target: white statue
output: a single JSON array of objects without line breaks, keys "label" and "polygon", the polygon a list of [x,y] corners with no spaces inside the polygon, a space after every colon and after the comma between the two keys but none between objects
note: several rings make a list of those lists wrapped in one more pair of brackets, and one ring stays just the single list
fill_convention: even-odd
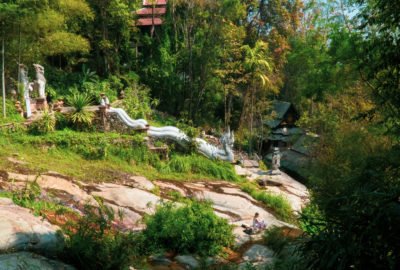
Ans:
[{"label": "white statue", "polygon": [[35,67],[36,73],[36,79],[35,83],[36,83],[40,98],[46,98],[45,92],[46,80],[44,76],[44,67],[38,64],[34,64],[33,66]]},{"label": "white statue", "polygon": [[280,165],[281,154],[278,147],[275,147],[274,150],[272,157],[272,170],[275,171],[279,171]]},{"label": "white statue", "polygon": [[122,121],[129,127],[135,129],[147,129],[148,127],[147,133],[149,137],[157,138],[158,139],[171,140],[183,147],[186,148],[194,141],[196,144],[197,151],[207,157],[213,159],[217,159],[232,162],[234,161],[234,154],[232,149],[234,141],[234,135],[232,131],[228,128],[227,132],[221,137],[220,141],[223,146],[222,149],[209,143],[204,140],[200,138],[196,138],[192,139],[179,129],[173,126],[159,127],[148,126],[147,120],[142,119],[132,120],[129,116],[123,109],[119,108],[110,108],[107,113],[115,113],[119,118]]},{"label": "white statue", "polygon": [[129,127],[135,129],[146,129],[148,125],[147,121],[143,119],[134,120],[129,117],[129,116],[123,109],[119,108],[110,108],[108,112],[117,114],[117,115],[121,121],[122,121]]},{"label": "white statue", "polygon": [[[223,146],[223,150],[211,144],[200,138],[194,138],[197,147],[197,151],[207,157],[213,159],[218,159],[226,161],[233,162],[234,160],[234,155],[232,149],[234,141],[234,134],[229,130],[222,136],[220,140]],[[150,126],[148,130],[148,135],[155,138],[172,140],[174,141],[183,147],[187,147],[193,140],[176,127],[169,126],[165,127],[154,127]]]},{"label": "white statue", "polygon": [[25,65],[21,64],[19,65],[20,81],[19,83],[23,86],[23,88],[24,97],[26,108],[26,117],[29,118],[30,118],[32,114],[31,109],[31,105],[30,100],[28,76],[27,73],[28,73]]}]

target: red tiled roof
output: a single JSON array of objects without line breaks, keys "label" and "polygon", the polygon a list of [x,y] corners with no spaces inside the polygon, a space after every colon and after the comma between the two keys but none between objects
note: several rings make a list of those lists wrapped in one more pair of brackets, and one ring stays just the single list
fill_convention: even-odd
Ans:
[{"label": "red tiled roof", "polygon": [[[139,15],[152,15],[153,13],[153,9],[151,8],[143,8],[138,10],[135,12]],[[166,8],[164,7],[162,8],[155,8],[154,10],[154,14],[162,15],[166,14]]]},{"label": "red tiled roof", "polygon": [[161,22],[163,22],[161,18],[154,18],[154,24],[152,18],[139,18],[137,21],[137,25],[142,26],[160,25],[163,23]]},{"label": "red tiled roof", "polygon": [[[155,6],[156,4],[156,6],[161,5],[167,5],[167,0],[156,0]],[[143,0],[143,6],[151,6],[153,5],[152,0]]]}]

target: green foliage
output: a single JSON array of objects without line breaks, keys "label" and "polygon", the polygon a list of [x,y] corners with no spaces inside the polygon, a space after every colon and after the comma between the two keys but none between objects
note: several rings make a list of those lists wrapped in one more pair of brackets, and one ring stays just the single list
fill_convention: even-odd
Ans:
[{"label": "green foliage", "polygon": [[[397,225],[400,220],[400,210],[398,200],[400,193],[399,157],[400,153],[398,147],[392,147],[383,137],[358,127],[345,125],[325,139],[318,150],[318,155],[311,170],[311,184],[313,195],[313,205],[303,211],[300,222],[309,235],[301,243],[300,250],[308,269],[347,269],[351,267],[357,269],[369,268],[374,269],[398,269],[399,259],[397,255],[400,251],[399,241],[400,231]],[[331,166],[333,160],[336,166]]]},{"label": "green foliage", "polygon": [[139,119],[144,118],[146,119],[151,118],[152,112],[151,106],[157,104],[157,100],[151,99],[149,89],[142,85],[136,84],[138,83],[133,83],[130,87],[125,89],[125,98],[123,101],[123,107],[127,112],[133,119]]},{"label": "green foliage", "polygon": [[31,132],[38,134],[45,134],[54,131],[56,126],[56,118],[54,114],[55,113],[50,112],[47,110],[42,113],[42,114],[40,119],[35,122],[29,127]]},{"label": "green foliage", "polygon": [[40,187],[37,182],[36,178],[35,181],[27,183],[23,189],[14,191],[6,196],[9,197],[13,200],[14,203],[25,208],[31,209],[35,215],[40,216],[38,215],[42,215],[47,211],[52,211],[57,212],[70,211],[66,207],[47,200],[43,200],[42,195],[42,191]]},{"label": "green foliage", "polygon": [[384,115],[385,123],[391,134],[395,135],[396,138],[399,142],[400,124],[400,89],[399,85],[400,77],[400,53],[398,49],[398,45],[400,41],[399,30],[400,19],[398,12],[400,5],[398,1],[382,0],[358,0],[354,1],[360,4],[360,21],[361,34],[365,37],[360,45],[363,53],[359,56],[362,60],[362,69],[366,76],[367,83],[371,88],[374,95],[375,102],[379,105],[378,110]]},{"label": "green foliage", "polygon": [[19,123],[24,121],[24,119],[17,111],[15,107],[15,103],[11,100],[6,99],[6,110],[7,116],[6,118],[2,117],[0,117],[0,126],[1,124],[14,123]]},{"label": "green foliage", "polygon": [[92,100],[87,94],[77,93],[73,93],[72,95],[67,97],[67,103],[74,108],[74,110],[69,116],[70,121],[74,124],[76,128],[81,129],[90,125],[92,121],[94,116],[94,112],[88,110],[88,106],[92,104]]},{"label": "green foliage", "polygon": [[126,233],[113,229],[112,224],[115,219],[113,210],[104,206],[100,201],[100,207],[96,207],[88,205],[85,206],[84,215],[76,224],[69,224],[62,230],[66,234],[65,247],[60,256],[64,261],[73,265],[79,269],[124,269],[131,265],[133,260],[138,257],[140,250],[140,245],[136,244],[140,242],[140,235],[136,235],[131,232]]},{"label": "green foliage", "polygon": [[269,247],[276,253],[278,253],[282,252],[283,248],[288,244],[289,240],[282,232],[282,228],[274,226],[266,230],[264,234],[264,240],[268,246]]},{"label": "green foliage", "polygon": [[223,248],[233,244],[233,239],[232,228],[226,220],[215,215],[210,203],[194,201],[189,201],[186,205],[177,206],[170,202],[166,202],[158,206],[155,214],[146,218],[146,228],[143,233],[146,245],[149,251],[170,250],[180,253],[193,253],[201,255],[216,255],[221,253]]},{"label": "green foliage", "polygon": [[250,183],[242,183],[240,186],[242,191],[247,193],[255,199],[261,202],[273,210],[277,217],[285,221],[293,221],[294,217],[292,209],[289,203],[285,198],[280,195],[275,195],[271,193],[264,191],[258,189],[254,184]]},{"label": "green foliage", "polygon": [[204,157],[197,154],[193,154],[188,156],[172,155],[171,159],[164,165],[160,169],[161,172],[166,173],[190,173],[208,176],[215,177],[213,178],[233,181],[238,181],[238,177],[235,172],[232,165],[225,162],[215,161]]}]

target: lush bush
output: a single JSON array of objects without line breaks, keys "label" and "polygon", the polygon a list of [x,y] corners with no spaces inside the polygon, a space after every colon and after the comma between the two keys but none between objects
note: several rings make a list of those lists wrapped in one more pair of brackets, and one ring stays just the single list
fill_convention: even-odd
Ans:
[{"label": "lush bush", "polygon": [[29,128],[31,132],[35,133],[36,134],[45,134],[54,131],[56,126],[56,118],[54,114],[46,110],[42,114],[41,118],[33,123],[32,124]]},{"label": "lush bush", "polygon": [[0,126],[1,124],[12,123],[16,123],[24,121],[24,119],[16,110],[14,101],[7,99],[6,102],[6,118],[3,118],[3,116],[1,113],[0,118]]},{"label": "lush bush", "polygon": [[112,224],[115,218],[114,213],[111,209],[106,207],[100,202],[100,208],[88,205],[85,206],[84,216],[75,224],[69,224],[65,226],[63,231],[66,234],[65,247],[60,256],[64,261],[73,265],[79,269],[127,269],[138,256],[140,252],[141,234],[126,233],[113,229]]},{"label": "lush bush", "polygon": [[247,193],[255,199],[261,202],[272,209],[277,216],[279,218],[285,221],[291,221],[295,220],[292,209],[289,202],[281,195],[277,195],[264,191],[257,189],[254,184],[248,183],[244,183],[240,185],[242,190]]},{"label": "lush bush", "polygon": [[94,116],[94,112],[88,110],[88,106],[92,105],[92,100],[90,96],[86,94],[78,93],[73,93],[73,94],[67,97],[67,103],[74,108],[74,110],[69,116],[70,121],[72,122],[77,129],[82,129],[88,126],[92,121]]},{"label": "lush bush", "polygon": [[341,125],[340,129],[334,130],[329,134],[325,134],[315,159],[310,170],[311,175],[310,182],[312,190],[312,204],[317,206],[305,209],[302,214],[300,223],[307,233],[301,244],[299,249],[308,269],[399,269],[400,265],[400,209],[399,199],[400,195],[400,148],[396,146],[390,146],[384,136],[368,132],[366,128],[357,127],[354,123]]},{"label": "lush bush", "polygon": [[193,201],[189,201],[186,205],[177,206],[170,202],[164,203],[158,206],[155,214],[146,218],[146,223],[147,227],[143,233],[146,245],[149,251],[169,250],[181,253],[193,253],[203,255],[216,255],[222,252],[223,248],[231,245],[234,238],[232,232],[232,228],[226,220],[215,215],[210,203]]},{"label": "lush bush", "polygon": [[133,119],[146,118],[146,119],[151,118],[152,112],[152,107],[157,105],[158,101],[151,99],[150,94],[150,89],[144,86],[138,84],[133,81],[130,86],[124,90],[125,92],[125,96],[122,106],[126,111]]}]

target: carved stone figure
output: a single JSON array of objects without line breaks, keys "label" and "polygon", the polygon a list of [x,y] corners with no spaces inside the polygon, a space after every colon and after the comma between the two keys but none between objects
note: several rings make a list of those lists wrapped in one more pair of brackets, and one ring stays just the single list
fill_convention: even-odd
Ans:
[{"label": "carved stone figure", "polygon": [[26,109],[26,117],[29,118],[30,118],[32,114],[31,109],[31,105],[29,91],[29,84],[28,79],[26,66],[22,64],[19,65],[20,81],[20,85],[22,85],[23,89],[25,103]]},{"label": "carved stone figure", "polygon": [[281,154],[278,147],[275,147],[274,150],[272,157],[272,170],[275,171],[279,171],[280,165]]},{"label": "carved stone figure", "polygon": [[148,125],[147,121],[143,119],[134,120],[129,117],[129,116],[123,109],[119,108],[110,108],[108,112],[117,114],[117,115],[121,121],[122,121],[129,127],[135,129],[146,129]]},{"label": "carved stone figure", "polygon": [[33,66],[35,67],[36,73],[36,80],[35,82],[37,90],[38,88],[39,97],[45,99],[46,97],[45,92],[46,80],[44,76],[44,67],[38,64],[34,64]]},{"label": "carved stone figure", "polygon": [[[234,141],[234,136],[232,131],[232,134],[228,128],[228,131],[222,136],[220,140],[223,146],[223,150],[211,144],[200,138],[193,138],[197,146],[197,151],[202,154],[209,158],[214,159],[218,159],[226,161],[233,162],[234,160],[234,155],[232,149]],[[193,140],[176,127],[169,126],[165,127],[154,127],[150,126],[148,130],[148,136],[160,139],[166,139],[174,141],[183,147],[187,147]]]}]

